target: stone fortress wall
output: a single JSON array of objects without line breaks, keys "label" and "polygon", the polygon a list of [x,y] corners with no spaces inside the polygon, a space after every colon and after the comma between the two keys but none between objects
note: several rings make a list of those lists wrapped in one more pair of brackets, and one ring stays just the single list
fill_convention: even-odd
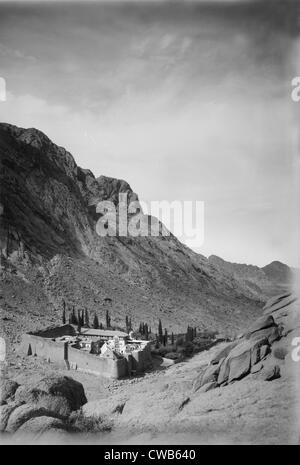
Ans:
[{"label": "stone fortress wall", "polygon": [[19,349],[22,354],[37,356],[45,359],[49,362],[56,362],[65,368],[77,370],[104,376],[104,377],[117,379],[131,375],[133,373],[139,373],[143,372],[152,365],[150,344],[146,341],[140,341],[141,345],[140,350],[133,351],[129,354],[125,354],[123,358],[115,359],[107,358],[92,354],[82,350],[71,347],[68,342],[58,341],[54,339],[64,336],[74,336],[72,325],[65,325],[57,328],[52,328],[36,333],[27,333],[23,335]]}]

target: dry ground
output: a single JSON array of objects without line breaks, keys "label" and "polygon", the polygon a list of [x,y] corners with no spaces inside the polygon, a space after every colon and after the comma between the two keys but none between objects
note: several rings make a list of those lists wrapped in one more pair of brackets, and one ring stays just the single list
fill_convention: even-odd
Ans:
[{"label": "dry ground", "polygon": [[196,355],[189,360],[163,369],[157,369],[138,378],[119,380],[111,380],[76,371],[68,371],[34,357],[21,357],[15,353],[10,362],[9,370],[11,378],[22,383],[27,381],[31,383],[40,376],[58,373],[73,377],[84,385],[88,402],[83,411],[88,415],[100,415],[112,428],[111,432],[80,438],[76,437],[76,441],[111,444],[158,443],[189,444],[224,443],[277,444],[298,443],[300,434],[300,429],[296,422],[296,368],[298,368],[288,355],[285,363],[281,362],[282,378],[270,382],[264,381],[260,374],[250,375],[243,380],[227,386],[204,393],[192,391],[192,385],[196,375],[205,367],[215,352],[221,348],[221,345]]}]

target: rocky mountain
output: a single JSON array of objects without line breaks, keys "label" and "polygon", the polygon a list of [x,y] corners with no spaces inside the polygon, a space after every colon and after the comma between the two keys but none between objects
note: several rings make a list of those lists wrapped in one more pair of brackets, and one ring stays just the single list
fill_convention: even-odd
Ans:
[{"label": "rocky mountain", "polygon": [[293,270],[283,263],[276,261],[273,262],[264,267],[260,268],[258,266],[228,262],[212,254],[209,258],[209,262],[221,270],[227,275],[232,277],[238,281],[248,295],[259,298],[263,297],[267,298],[290,289],[292,284],[294,274]]},{"label": "rocky mountain", "polygon": [[263,267],[262,269],[269,279],[280,284],[281,285],[288,284],[292,281],[293,277],[292,274],[293,276],[292,270],[285,264],[279,261],[274,261],[269,264]]},{"label": "rocky mountain", "polygon": [[[119,193],[127,194],[129,202],[139,200],[127,182],[102,176],[96,178],[91,171],[77,166],[73,156],[63,148],[56,145],[38,129],[24,129],[2,123],[0,127],[1,183],[1,231],[0,235],[1,253],[1,317],[5,334],[15,341],[25,329],[35,329],[49,323],[57,323],[61,317],[63,299],[67,304],[67,308],[88,308],[92,316],[95,311],[104,322],[106,309],[110,311],[113,324],[124,327],[125,314],[132,318],[134,325],[146,320],[156,332],[158,317],[169,331],[184,331],[188,324],[204,328],[210,327],[228,333],[244,327],[260,314],[261,308],[267,296],[261,284],[256,288],[256,279],[240,279],[239,273],[229,273],[220,262],[195,253],[184,245],[172,235],[155,237],[100,237],[96,231],[97,214],[95,205],[102,200],[110,200],[117,206]],[[266,289],[268,280],[266,273],[253,267],[266,283]]]}]

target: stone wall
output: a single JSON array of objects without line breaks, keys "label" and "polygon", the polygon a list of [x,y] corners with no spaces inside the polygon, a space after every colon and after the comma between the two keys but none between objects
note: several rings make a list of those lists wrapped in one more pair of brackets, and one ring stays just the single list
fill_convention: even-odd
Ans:
[{"label": "stone wall", "polygon": [[[67,356],[70,368],[103,376],[116,379],[127,376],[134,370],[137,372],[143,372],[151,363],[151,353],[149,344],[145,344],[141,351],[133,351],[131,358],[123,358],[116,360],[105,358],[77,349],[73,348],[68,345]],[[22,337],[20,348],[20,352],[26,355],[32,354],[50,361],[58,363],[65,366],[65,343],[61,341],[53,341],[44,337],[26,333]]]}]

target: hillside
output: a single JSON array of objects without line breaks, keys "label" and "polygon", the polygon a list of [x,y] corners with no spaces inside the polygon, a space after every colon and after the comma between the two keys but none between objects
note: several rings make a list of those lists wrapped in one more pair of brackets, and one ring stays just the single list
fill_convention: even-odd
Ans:
[{"label": "hillside", "polygon": [[135,325],[144,320],[156,331],[158,317],[162,319],[163,326],[174,331],[186,330],[187,323],[202,328],[210,327],[229,334],[243,328],[260,313],[266,294],[261,288],[255,289],[225,270],[217,263],[193,252],[173,236],[165,237],[99,237],[95,230],[97,218],[96,205],[101,200],[111,200],[117,205],[119,193],[127,193],[129,201],[139,199],[127,182],[103,176],[96,178],[90,170],[79,167],[70,153],[54,144],[46,135],[36,129],[23,129],[7,124],[0,124],[1,182],[1,315],[4,334],[15,342],[23,331],[59,321],[61,317],[63,298],[69,308],[88,308],[92,316],[95,311],[102,320],[108,307],[114,324],[124,326],[125,315],[131,317]]},{"label": "hillside", "polygon": [[[30,357],[19,354],[16,359],[17,363],[9,367],[10,382],[17,388],[16,396],[10,400],[6,390],[6,399],[9,405],[1,406],[2,412],[12,411],[15,397],[27,399],[27,406],[19,406],[20,418],[24,407],[32,411],[31,416],[44,414],[36,411],[36,406],[49,405],[46,395],[33,401],[28,394],[33,391],[37,393],[37,386],[46,386],[41,380],[49,380],[64,375],[72,378],[69,382],[76,386],[75,381],[83,386],[87,400],[82,409],[85,420],[84,425],[90,420],[94,428],[92,436],[64,434],[61,429],[57,431],[48,416],[27,421],[30,414],[13,438],[6,436],[6,442],[17,441],[21,443],[71,443],[136,444],[299,444],[299,421],[300,403],[298,386],[300,373],[291,352],[299,352],[291,342],[299,335],[299,302],[296,295],[283,294],[268,301],[260,318],[247,330],[246,341],[238,340],[228,343],[223,342],[182,362],[164,367],[160,360],[156,360],[154,369],[139,377],[114,380],[75,370],[59,370],[55,363],[46,363],[37,357]],[[223,364],[235,372],[235,379],[223,383],[218,379],[226,373],[222,368]],[[17,416],[14,410],[11,418],[5,422],[9,426]],[[100,431],[97,427],[97,418],[101,420]],[[37,420],[39,428],[32,428]],[[52,398],[52,406],[57,405]]]}]

